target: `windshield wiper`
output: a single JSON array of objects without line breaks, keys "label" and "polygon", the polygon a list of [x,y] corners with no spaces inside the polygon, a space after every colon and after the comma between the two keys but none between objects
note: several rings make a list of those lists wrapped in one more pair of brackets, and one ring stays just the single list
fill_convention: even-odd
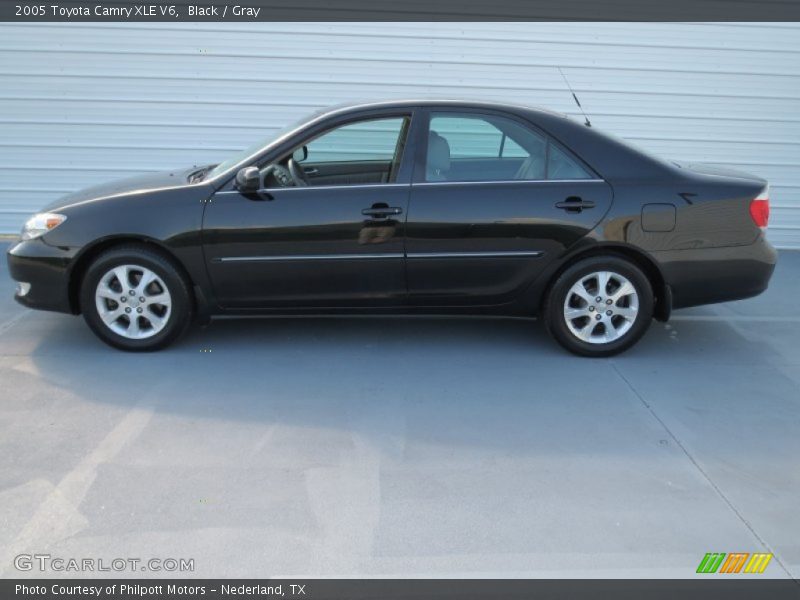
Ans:
[{"label": "windshield wiper", "polygon": [[216,165],[209,165],[191,173],[188,178],[188,183],[194,183],[202,181],[204,178]]}]

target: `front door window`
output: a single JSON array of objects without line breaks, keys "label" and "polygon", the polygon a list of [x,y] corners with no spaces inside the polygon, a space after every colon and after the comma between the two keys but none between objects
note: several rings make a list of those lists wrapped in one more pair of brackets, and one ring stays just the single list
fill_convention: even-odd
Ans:
[{"label": "front door window", "polygon": [[339,126],[303,143],[281,162],[296,161],[300,166],[301,174],[307,185],[349,185],[391,183],[396,180],[410,118],[399,116],[360,121]]}]

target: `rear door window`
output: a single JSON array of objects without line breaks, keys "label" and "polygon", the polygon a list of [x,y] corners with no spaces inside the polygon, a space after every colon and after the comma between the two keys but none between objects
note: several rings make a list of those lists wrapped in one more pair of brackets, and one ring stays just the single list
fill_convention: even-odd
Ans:
[{"label": "rear door window", "polygon": [[425,180],[431,182],[500,181],[516,180],[527,181],[555,179],[589,179],[594,177],[580,162],[541,133],[512,119],[500,116],[469,113],[450,113],[438,112],[431,115],[429,128]]}]

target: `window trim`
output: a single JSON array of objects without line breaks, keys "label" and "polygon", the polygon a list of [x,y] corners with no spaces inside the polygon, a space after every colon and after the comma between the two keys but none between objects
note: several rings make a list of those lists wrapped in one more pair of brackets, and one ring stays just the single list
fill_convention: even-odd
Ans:
[{"label": "window trim", "polygon": [[[391,183],[359,183],[335,185],[336,184],[328,184],[316,186],[312,186],[298,187],[294,186],[286,187],[272,187],[260,189],[256,193],[290,192],[297,191],[327,190],[338,189],[353,188],[366,189],[370,188],[379,189],[404,187],[408,187],[412,184],[409,182],[393,182]],[[242,195],[237,189],[221,190],[214,195],[231,195],[235,194]]]},{"label": "window trim", "polygon": [[550,183],[554,184],[575,183],[605,183],[606,181],[600,178],[592,178],[590,179],[523,179],[501,180],[484,180],[462,181],[432,181],[412,182],[411,187],[423,187],[443,185],[455,186],[460,185],[492,185],[496,184],[503,185],[516,184],[520,185],[531,184],[546,184]]}]

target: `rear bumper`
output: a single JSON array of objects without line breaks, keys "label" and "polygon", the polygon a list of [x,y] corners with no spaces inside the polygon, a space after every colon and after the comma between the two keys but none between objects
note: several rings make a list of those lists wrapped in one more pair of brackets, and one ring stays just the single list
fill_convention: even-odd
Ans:
[{"label": "rear bumper", "polygon": [[[72,313],[69,295],[69,282],[68,269],[73,255],[70,251],[48,245],[40,239],[26,241],[21,241],[11,246],[7,253],[7,260],[11,277],[17,282],[27,284],[27,286],[18,286],[15,295],[15,300],[24,306],[35,309]],[[20,288],[27,287],[27,291]]]},{"label": "rear bumper", "polygon": [[762,236],[752,245],[718,248],[696,249],[656,252],[650,253],[658,262],[665,280],[671,289],[673,309],[743,299],[757,295],[766,290],[777,261],[777,250]]}]

